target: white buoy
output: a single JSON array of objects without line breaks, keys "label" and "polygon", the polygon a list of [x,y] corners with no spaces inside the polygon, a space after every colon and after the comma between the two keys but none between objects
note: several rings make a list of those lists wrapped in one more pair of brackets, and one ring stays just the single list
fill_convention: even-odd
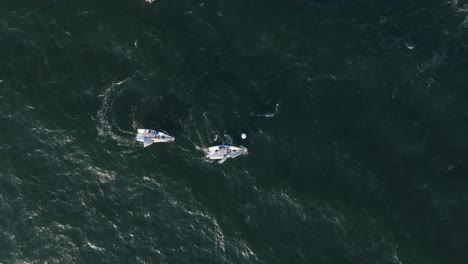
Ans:
[{"label": "white buoy", "polygon": [[242,139],[246,139],[247,135],[244,133],[242,133],[241,136]]}]

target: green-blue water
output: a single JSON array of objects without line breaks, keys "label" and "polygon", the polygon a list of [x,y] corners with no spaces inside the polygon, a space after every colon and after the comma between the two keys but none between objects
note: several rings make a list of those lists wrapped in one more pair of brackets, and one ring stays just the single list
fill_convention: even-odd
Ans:
[{"label": "green-blue water", "polygon": [[[339,263],[438,264],[465,263],[468,259],[468,81],[468,3],[464,1],[277,0],[265,1],[159,1],[149,4],[141,0],[51,0],[7,1],[0,2],[0,263]],[[249,155],[231,159],[222,165],[207,162],[201,149],[221,143],[243,145],[249,149]],[[135,141],[136,128],[164,129],[176,137],[176,142],[145,147]],[[244,131],[249,136],[244,141],[239,136]]]}]

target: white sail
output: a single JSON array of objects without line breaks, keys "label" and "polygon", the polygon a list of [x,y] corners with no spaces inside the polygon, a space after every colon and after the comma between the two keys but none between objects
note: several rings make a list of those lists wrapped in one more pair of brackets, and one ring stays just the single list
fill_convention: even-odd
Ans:
[{"label": "white sail", "polygon": [[144,138],[143,145],[145,147],[149,146],[155,142],[150,138]]}]

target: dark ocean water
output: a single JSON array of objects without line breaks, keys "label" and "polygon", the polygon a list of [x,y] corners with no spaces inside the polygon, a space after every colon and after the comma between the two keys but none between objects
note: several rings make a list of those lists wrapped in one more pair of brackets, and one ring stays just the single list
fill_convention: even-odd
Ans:
[{"label": "dark ocean water", "polygon": [[[468,3],[464,1],[278,0],[238,1],[179,1],[159,0],[151,5],[141,0],[48,0],[2,1],[0,10],[0,263],[278,263],[435,264],[468,263]],[[201,149],[221,142],[247,146],[250,155],[232,159],[222,165],[205,162]],[[145,149],[134,140],[136,127],[165,129],[177,138],[173,144],[156,144]],[[246,141],[239,138],[242,131],[248,134]]]}]

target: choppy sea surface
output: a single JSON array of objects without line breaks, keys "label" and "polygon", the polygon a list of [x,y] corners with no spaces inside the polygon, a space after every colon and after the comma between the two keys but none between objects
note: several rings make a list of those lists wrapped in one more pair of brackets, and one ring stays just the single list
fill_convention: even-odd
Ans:
[{"label": "choppy sea surface", "polygon": [[[468,2],[460,0],[391,1],[351,0],[240,0],[158,0],[151,4],[141,0],[41,0],[0,1],[0,263],[277,263],[436,264],[468,263]],[[249,154],[220,164],[206,162],[201,149],[220,143],[247,146]],[[135,141],[136,128],[164,129],[176,137],[176,142],[145,147]],[[244,132],[249,136],[243,141],[239,135]]]}]

